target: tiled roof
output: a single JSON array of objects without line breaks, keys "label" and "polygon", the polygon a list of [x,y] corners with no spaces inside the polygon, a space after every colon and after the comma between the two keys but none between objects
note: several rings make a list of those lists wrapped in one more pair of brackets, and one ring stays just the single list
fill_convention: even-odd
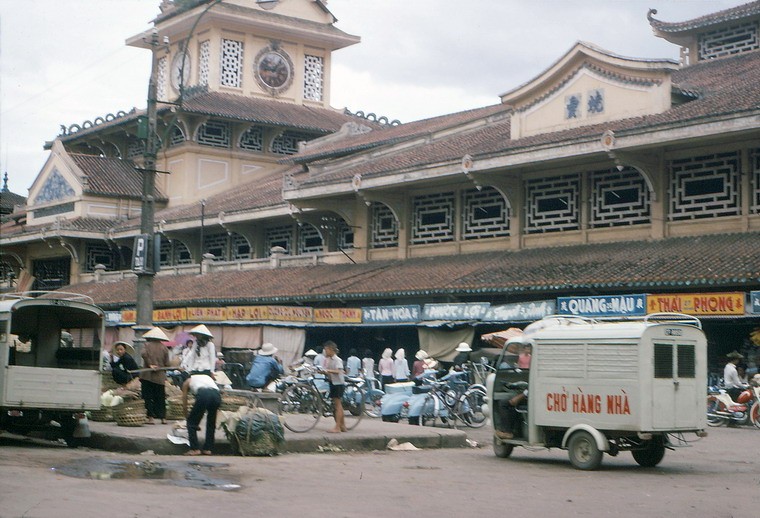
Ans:
[{"label": "tiled roof", "polygon": [[300,163],[345,155],[350,153],[391,144],[427,135],[433,132],[462,125],[491,116],[504,113],[508,110],[505,105],[498,104],[489,106],[412,122],[407,123],[396,126],[381,126],[372,131],[355,136],[348,139],[323,139],[309,143],[305,150],[290,158],[282,161]]},{"label": "tiled roof", "polygon": [[248,97],[228,93],[210,92],[204,92],[183,100],[182,110],[197,114],[213,116],[248,122],[293,127],[305,130],[325,133],[337,131],[345,122],[359,122],[372,125],[372,123],[354,116],[350,116],[335,110],[295,104],[272,100]]},{"label": "tiled roof", "polygon": [[[86,176],[85,193],[99,196],[122,197],[140,199],[142,191],[142,173],[136,169],[136,164],[130,160],[100,157],[100,156],[69,153],[70,157]],[[156,199],[166,201],[167,197],[156,188]]]},{"label": "tiled roof", "polygon": [[[613,121],[561,131],[540,134],[518,139],[511,139],[509,117],[498,117],[487,125],[465,131],[448,133],[423,144],[406,147],[360,162],[352,163],[351,167],[330,169],[303,180],[298,186],[305,187],[348,181],[357,173],[364,177],[380,176],[409,168],[452,162],[458,163],[465,154],[470,154],[475,159],[508,154],[539,146],[565,144],[582,140],[599,139],[604,131],[613,130],[619,137],[629,132],[645,131],[673,125],[684,125],[697,122],[706,118],[760,110],[760,52],[749,52],[735,56],[700,62],[672,73],[672,82],[679,90],[700,93],[698,98],[658,114]],[[402,126],[385,129],[380,135],[384,142],[402,141],[419,135],[405,134]],[[369,138],[368,134],[346,139],[341,143],[345,149],[354,149],[357,143]],[[457,114],[453,114],[450,119],[438,117],[437,122],[452,121]],[[335,156],[341,154],[337,146],[331,150]],[[488,107],[485,114],[495,115],[498,111],[489,112],[493,107]],[[303,155],[295,156],[298,161]],[[427,121],[420,121],[421,126]]]},{"label": "tiled roof", "polygon": [[650,9],[647,16],[651,26],[658,31],[671,33],[686,32],[691,30],[704,28],[721,23],[728,22],[752,16],[760,15],[760,1],[755,1],[745,4],[713,13],[687,21],[670,23],[658,20],[653,17],[657,13],[657,9]]},{"label": "tiled roof", "polygon": [[[205,275],[158,276],[154,280],[155,307],[174,307],[186,305],[265,304],[292,303],[345,302],[350,305],[361,305],[362,301],[399,300],[406,298],[454,296],[487,300],[493,296],[542,297],[556,296],[557,292],[584,293],[588,292],[629,293],[756,288],[760,282],[760,233],[736,233],[646,241],[583,245],[365,263],[210,273]],[[133,304],[136,297],[136,281],[131,279],[117,282],[86,283],[69,286],[65,290],[89,295],[107,309]]]},{"label": "tiled roof", "polygon": [[14,193],[8,190],[2,189],[0,192],[0,213],[4,214],[9,213],[13,210],[16,205],[24,205],[26,202],[26,198],[23,196]]},{"label": "tiled roof", "polygon": [[[58,227],[64,234],[67,229],[74,232],[86,232],[103,233],[114,227],[118,222],[112,219],[94,218],[73,218],[71,219],[61,219]],[[13,222],[8,221],[3,224],[1,233],[3,238],[11,238],[29,234],[34,235],[39,239],[36,235],[40,232],[56,228],[55,224],[34,225],[16,224]]]}]

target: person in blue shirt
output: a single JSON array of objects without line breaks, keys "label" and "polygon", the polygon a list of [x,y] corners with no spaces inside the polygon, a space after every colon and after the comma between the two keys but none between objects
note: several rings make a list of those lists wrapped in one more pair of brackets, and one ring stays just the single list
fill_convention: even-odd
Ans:
[{"label": "person in blue shirt", "polygon": [[349,352],[349,356],[346,362],[346,374],[351,377],[358,377],[361,371],[362,365],[361,359],[357,355],[357,350],[352,348]]},{"label": "person in blue shirt", "polygon": [[264,343],[261,347],[258,354],[254,359],[250,370],[246,378],[248,385],[253,388],[263,388],[283,374],[283,369],[280,359],[273,355],[279,350],[271,343]]}]

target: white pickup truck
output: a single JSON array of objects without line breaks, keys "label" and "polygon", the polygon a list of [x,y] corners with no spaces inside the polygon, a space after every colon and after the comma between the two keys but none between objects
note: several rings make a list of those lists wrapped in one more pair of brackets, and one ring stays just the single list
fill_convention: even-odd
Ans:
[{"label": "white pickup truck", "polygon": [[[515,446],[567,449],[573,467],[592,471],[600,466],[604,452],[615,456],[621,451],[631,451],[635,461],[642,466],[656,466],[662,459],[666,449],[685,443],[683,433],[692,432],[701,437],[706,436],[705,394],[707,382],[706,339],[698,319],[684,314],[650,314],[642,319],[609,322],[571,316],[552,316],[528,325],[522,335],[508,340],[496,364],[496,371],[487,378],[487,412],[495,426],[493,444],[495,455],[509,458]],[[516,369],[513,360],[523,346],[532,347],[530,369]],[[519,394],[527,392],[527,404],[517,405],[517,412],[507,406],[520,401]]]},{"label": "white pickup truck", "polygon": [[104,313],[86,296],[56,292],[29,292],[24,294],[4,295],[0,300],[0,429],[23,434],[40,431],[55,432],[70,444],[78,443],[76,429],[86,410],[100,409],[101,381],[101,344],[104,337]]}]

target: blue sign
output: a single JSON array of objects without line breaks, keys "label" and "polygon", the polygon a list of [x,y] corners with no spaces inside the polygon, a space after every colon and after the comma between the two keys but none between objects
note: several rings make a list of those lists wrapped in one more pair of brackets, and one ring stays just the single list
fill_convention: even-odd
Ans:
[{"label": "blue sign", "polygon": [[491,303],[455,303],[447,304],[425,304],[423,312],[423,320],[440,320],[457,321],[478,320],[482,319]]},{"label": "blue sign", "polygon": [[495,306],[491,306],[486,312],[482,320],[486,322],[531,322],[556,313],[556,305],[554,300],[548,300],[544,301],[540,301],[508,304]]},{"label": "blue sign", "polygon": [[646,303],[646,295],[640,294],[635,295],[605,296],[571,297],[561,297],[557,298],[558,314],[594,317],[615,316],[643,316],[647,314]]},{"label": "blue sign", "polygon": [[420,320],[420,315],[421,311],[419,305],[398,305],[394,306],[362,307],[362,323],[394,323],[417,322]]},{"label": "blue sign", "polygon": [[751,308],[751,312],[756,314],[760,313],[760,291],[750,291]]}]

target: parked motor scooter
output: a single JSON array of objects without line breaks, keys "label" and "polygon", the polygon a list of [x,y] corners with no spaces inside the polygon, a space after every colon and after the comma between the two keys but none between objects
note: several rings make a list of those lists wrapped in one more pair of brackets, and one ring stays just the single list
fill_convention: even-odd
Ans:
[{"label": "parked motor scooter", "polygon": [[760,429],[760,374],[753,377],[748,388],[743,391],[735,402],[723,388],[709,394],[707,400],[707,422],[709,426],[715,427],[733,423],[740,425],[753,424]]}]

